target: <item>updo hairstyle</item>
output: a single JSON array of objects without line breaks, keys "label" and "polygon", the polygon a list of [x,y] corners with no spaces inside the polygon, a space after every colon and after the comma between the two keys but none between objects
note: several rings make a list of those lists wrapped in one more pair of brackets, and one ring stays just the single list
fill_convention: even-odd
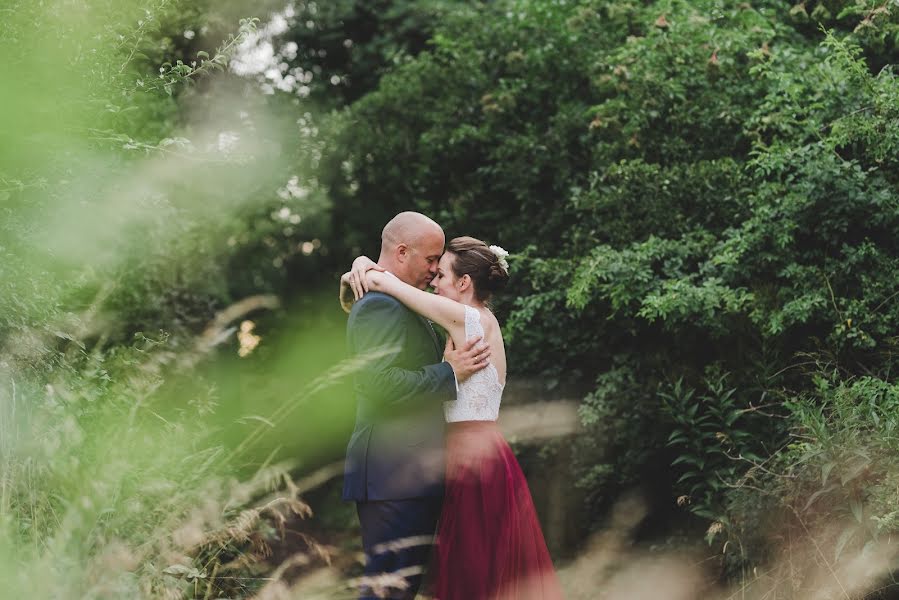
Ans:
[{"label": "updo hairstyle", "polygon": [[452,267],[453,272],[458,279],[464,275],[469,275],[473,283],[475,296],[479,302],[487,302],[495,292],[502,290],[509,278],[509,274],[500,266],[499,258],[483,241],[467,236],[453,238],[449,243],[446,250],[453,254]]}]

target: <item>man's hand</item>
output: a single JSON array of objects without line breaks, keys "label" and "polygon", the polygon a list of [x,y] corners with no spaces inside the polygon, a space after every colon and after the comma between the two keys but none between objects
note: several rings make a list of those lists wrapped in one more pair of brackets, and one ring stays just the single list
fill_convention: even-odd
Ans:
[{"label": "man's hand", "polygon": [[490,346],[479,336],[471,339],[457,349],[454,344],[452,338],[448,337],[444,353],[444,358],[452,367],[456,377],[457,383],[461,383],[477,372],[483,369],[489,364]]}]

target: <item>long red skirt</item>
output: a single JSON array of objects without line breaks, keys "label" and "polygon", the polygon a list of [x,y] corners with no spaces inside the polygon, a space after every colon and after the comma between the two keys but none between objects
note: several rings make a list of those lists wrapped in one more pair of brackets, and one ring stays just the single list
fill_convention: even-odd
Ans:
[{"label": "long red skirt", "polygon": [[447,474],[444,504],[438,527],[436,550],[431,570],[432,594],[437,600],[561,600],[561,592],[523,473],[509,446],[494,422],[467,421],[449,424],[447,432]]}]

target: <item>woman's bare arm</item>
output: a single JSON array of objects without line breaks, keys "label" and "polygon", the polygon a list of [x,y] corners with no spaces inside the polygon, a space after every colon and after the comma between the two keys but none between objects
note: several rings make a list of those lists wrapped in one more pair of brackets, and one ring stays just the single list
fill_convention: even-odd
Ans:
[{"label": "woman's bare arm", "polygon": [[413,311],[442,326],[450,335],[457,346],[461,345],[466,341],[465,328],[465,305],[445,297],[426,292],[406,283],[389,273],[370,270],[365,273],[367,286],[370,291],[379,291],[393,296]]}]

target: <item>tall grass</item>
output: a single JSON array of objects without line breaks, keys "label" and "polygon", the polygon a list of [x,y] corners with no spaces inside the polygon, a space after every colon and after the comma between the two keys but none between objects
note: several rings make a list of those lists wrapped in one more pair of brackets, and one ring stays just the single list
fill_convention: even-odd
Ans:
[{"label": "tall grass", "polygon": [[[9,598],[175,598],[187,593],[217,597],[222,586],[211,585],[219,549],[248,542],[277,515],[309,513],[283,468],[275,470],[253,449],[234,447],[216,417],[220,391],[208,361],[221,344],[234,353],[239,322],[278,307],[271,300],[233,304],[226,266],[247,238],[246,214],[267,213],[288,203],[277,195],[297,168],[281,152],[298,138],[223,75],[234,51],[256,24],[246,19],[218,38],[210,32],[205,50],[183,50],[185,39],[172,39],[173,32],[204,30],[207,6],[171,0],[14,2],[2,11],[3,86],[0,92],[0,197],[4,214],[0,228],[0,509],[0,587]],[[301,362],[309,347],[289,336],[281,346],[286,358]],[[244,591],[263,586],[241,571]],[[265,350],[249,348],[247,361]],[[274,489],[285,490],[278,498],[265,498]],[[239,433],[252,438],[249,425]],[[193,562],[203,555],[208,565]]]}]

